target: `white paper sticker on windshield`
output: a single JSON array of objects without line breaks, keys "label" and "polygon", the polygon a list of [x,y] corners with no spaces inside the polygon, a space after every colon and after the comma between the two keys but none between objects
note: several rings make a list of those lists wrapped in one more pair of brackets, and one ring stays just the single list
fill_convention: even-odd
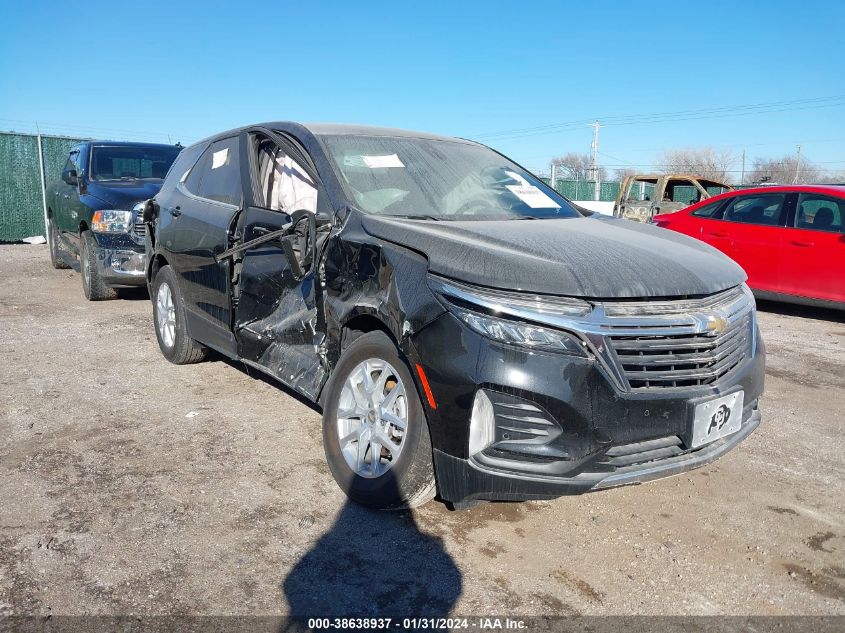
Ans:
[{"label": "white paper sticker on windshield", "polygon": [[226,164],[228,156],[228,148],[223,149],[212,153],[212,169],[218,168]]},{"label": "white paper sticker on windshield", "polygon": [[560,208],[560,205],[557,204],[537,187],[530,185],[507,185],[508,189],[521,200],[531,208]]},{"label": "white paper sticker on windshield", "polygon": [[383,168],[399,168],[404,167],[404,165],[396,154],[390,154],[392,155],[370,156],[361,156],[364,162],[370,169]]},{"label": "white paper sticker on windshield", "polygon": [[512,171],[505,171],[506,174],[521,185],[530,186],[529,182],[524,178],[517,173]]}]

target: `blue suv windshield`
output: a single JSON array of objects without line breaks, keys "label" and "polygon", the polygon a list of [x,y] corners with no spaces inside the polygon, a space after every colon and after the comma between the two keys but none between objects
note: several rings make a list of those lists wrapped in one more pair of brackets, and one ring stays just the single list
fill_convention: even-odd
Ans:
[{"label": "blue suv windshield", "polygon": [[120,180],[163,179],[180,151],[180,147],[109,146],[93,146],[90,164],[90,178],[97,181]]}]

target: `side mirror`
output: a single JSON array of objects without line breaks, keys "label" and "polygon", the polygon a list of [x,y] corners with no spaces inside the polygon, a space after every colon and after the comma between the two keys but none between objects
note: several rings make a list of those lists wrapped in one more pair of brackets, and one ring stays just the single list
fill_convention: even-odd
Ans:
[{"label": "side mirror", "polygon": [[327,215],[318,214],[314,216],[316,228],[319,228],[326,225],[330,225],[333,220],[333,216]]},{"label": "side mirror", "polygon": [[308,210],[296,210],[291,215],[291,222],[292,226],[290,234],[284,237],[282,245],[294,276],[299,280],[313,267],[316,235],[316,215]]},{"label": "side mirror", "polygon": [[73,186],[78,186],[78,178],[76,170],[70,169],[62,172],[62,180],[67,184]]},{"label": "side mirror", "polygon": [[158,217],[160,208],[157,202],[153,199],[149,199],[143,202],[142,217],[144,222],[149,223],[153,222]]}]

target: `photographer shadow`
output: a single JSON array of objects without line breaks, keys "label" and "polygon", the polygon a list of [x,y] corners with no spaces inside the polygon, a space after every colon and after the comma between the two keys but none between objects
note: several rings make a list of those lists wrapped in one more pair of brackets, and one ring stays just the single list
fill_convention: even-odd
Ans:
[{"label": "photographer shadow", "polygon": [[440,539],[420,531],[411,511],[383,511],[373,510],[347,500],[332,526],[298,562],[281,584],[289,606],[292,628],[300,628],[311,618],[351,617],[356,618],[392,617],[396,619],[418,616],[429,617],[447,617],[461,593],[462,581],[460,572]]}]

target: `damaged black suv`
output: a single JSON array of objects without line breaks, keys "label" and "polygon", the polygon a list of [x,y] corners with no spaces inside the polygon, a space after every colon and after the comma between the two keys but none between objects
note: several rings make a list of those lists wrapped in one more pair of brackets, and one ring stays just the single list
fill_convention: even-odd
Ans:
[{"label": "damaged black suv", "polygon": [[656,227],[581,212],[523,168],[489,148],[469,141],[390,129],[269,122],[222,133],[183,150],[157,196],[146,204],[148,281],[154,308],[155,329],[163,356],[177,364],[200,361],[210,348],[268,374],[322,407],[324,449],[334,477],[351,499],[377,507],[416,505],[435,496],[456,504],[483,499],[514,500],[546,498],[650,480],[708,464],[747,437],[761,421],[757,400],[763,391],[764,355],[753,299],[739,266],[704,243]]}]

